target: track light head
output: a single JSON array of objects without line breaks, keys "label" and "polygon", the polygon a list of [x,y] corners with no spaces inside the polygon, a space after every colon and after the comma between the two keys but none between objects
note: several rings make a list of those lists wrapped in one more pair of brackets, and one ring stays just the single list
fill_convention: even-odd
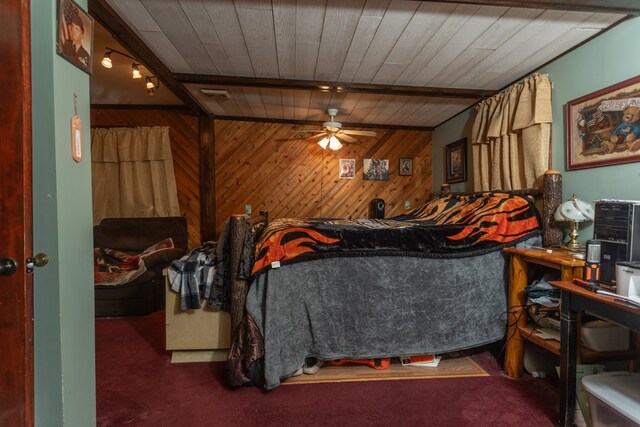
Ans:
[{"label": "track light head", "polygon": [[137,79],[143,78],[139,70],[138,65],[140,64],[133,63],[132,66],[132,78]]},{"label": "track light head", "polygon": [[151,96],[155,95],[156,90],[160,87],[160,83],[159,79],[155,76],[147,76],[146,78],[146,82],[147,94]]},{"label": "track light head", "polygon": [[111,50],[107,50],[104,55],[101,61],[101,64],[106,68],[112,68],[113,64],[112,63],[111,56],[112,52]]}]

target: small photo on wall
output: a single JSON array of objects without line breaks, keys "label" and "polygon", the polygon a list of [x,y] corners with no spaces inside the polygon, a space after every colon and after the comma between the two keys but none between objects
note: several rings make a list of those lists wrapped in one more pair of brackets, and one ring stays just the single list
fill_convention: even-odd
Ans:
[{"label": "small photo on wall", "polygon": [[363,180],[389,180],[389,159],[364,159],[363,164]]},{"label": "small photo on wall", "polygon": [[411,158],[400,158],[399,161],[399,175],[402,176],[409,176],[413,175],[413,159]]},{"label": "small photo on wall", "polygon": [[355,179],[355,159],[339,159],[339,179]]}]

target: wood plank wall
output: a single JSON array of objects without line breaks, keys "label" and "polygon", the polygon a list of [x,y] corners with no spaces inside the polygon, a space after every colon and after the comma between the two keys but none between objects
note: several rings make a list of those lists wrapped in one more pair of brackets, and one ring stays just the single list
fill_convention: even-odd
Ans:
[{"label": "wood plank wall", "polygon": [[161,109],[101,108],[93,107],[91,111],[91,127],[123,127],[146,126],[169,126],[179,204],[181,215],[186,217],[188,223],[189,247],[193,248],[201,245],[200,228],[199,162],[199,148],[198,117],[186,109],[165,108]]},{"label": "wood plank wall", "polygon": [[[251,205],[254,213],[268,209],[271,218],[284,217],[368,217],[370,199],[383,198],[387,205],[387,217],[403,213],[405,200],[409,200],[412,208],[426,201],[432,192],[431,157],[431,132],[379,129],[367,129],[377,132],[377,137],[362,138],[359,144],[348,144],[339,151],[323,150],[313,142],[284,140],[292,136],[292,131],[303,126],[285,124],[215,120],[216,170],[216,235],[221,232],[226,218],[235,213],[243,213],[246,205]],[[193,248],[201,244],[200,223],[198,118],[187,110],[167,109],[91,108],[91,127],[151,126],[169,126],[181,215],[186,216],[189,226],[189,247]],[[362,166],[364,158],[390,159],[390,176],[388,181],[363,181]],[[338,179],[339,159],[356,159],[356,179]],[[398,164],[400,156],[414,159],[412,176],[398,176]]]},{"label": "wood plank wall", "polygon": [[[313,142],[297,140],[286,140],[294,135],[291,131],[303,126],[284,124],[215,120],[216,154],[216,198],[217,232],[221,231],[227,217],[235,213],[243,213],[246,205],[251,205],[252,212],[256,214],[261,210],[268,210],[270,218],[287,217],[369,217],[369,202],[374,198],[383,198],[387,204],[386,217],[406,212],[404,202],[409,199],[412,208],[425,202],[432,192],[431,155],[431,132],[417,131],[358,128],[377,132],[377,136],[369,138],[359,137],[360,142],[356,144],[346,144],[340,151],[324,150]],[[381,159],[390,159],[390,176],[388,181],[363,181],[363,162],[364,158]],[[339,178],[339,159],[356,159],[356,178],[351,180]],[[398,176],[398,165],[400,157],[413,158],[413,176]]]}]

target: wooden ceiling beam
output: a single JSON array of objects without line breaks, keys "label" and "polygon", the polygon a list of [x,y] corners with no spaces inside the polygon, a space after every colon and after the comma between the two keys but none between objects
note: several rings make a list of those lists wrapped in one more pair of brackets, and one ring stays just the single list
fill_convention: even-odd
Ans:
[{"label": "wooden ceiling beam", "polygon": [[525,8],[548,9],[574,11],[580,11],[596,13],[613,13],[638,16],[636,15],[640,15],[640,1],[636,0],[535,0],[431,0],[431,1],[443,3],[468,4]]},{"label": "wooden ceiling beam", "polygon": [[174,79],[171,72],[144,42],[139,38],[135,32],[113,9],[106,0],[88,0],[88,5],[89,13],[107,29],[117,40],[121,44],[143,64],[148,69],[183,102],[198,114],[208,115],[210,113],[201,106],[188,90]]},{"label": "wooden ceiling beam", "polygon": [[357,93],[424,97],[447,98],[478,99],[487,98],[496,95],[498,91],[490,90],[432,87],[408,86],[373,84],[347,83],[305,80],[262,78],[208,75],[176,73],[172,77],[177,81],[184,84],[200,84],[210,86],[229,86],[286,89],[341,93]]},{"label": "wooden ceiling beam", "polygon": [[[297,125],[318,126],[321,124],[322,120],[296,120],[286,119],[264,118],[237,116],[222,116],[216,115],[215,120],[245,121],[252,122],[256,122],[277,123]],[[410,126],[404,125],[382,124],[360,123],[342,122],[343,128],[362,128],[367,129],[367,128],[390,129],[399,130],[422,131],[429,132],[434,130],[434,127],[426,126]]]}]

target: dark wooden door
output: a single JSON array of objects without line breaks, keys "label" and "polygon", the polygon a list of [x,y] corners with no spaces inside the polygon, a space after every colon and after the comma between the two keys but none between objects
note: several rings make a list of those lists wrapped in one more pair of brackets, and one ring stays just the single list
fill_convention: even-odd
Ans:
[{"label": "dark wooden door", "polygon": [[[29,0],[1,0],[0,5],[0,27],[2,31],[2,42],[0,46],[0,63],[2,67],[2,76],[0,80],[0,92],[2,99],[0,110],[0,260],[0,351],[0,426],[32,426],[34,421],[33,396],[33,309],[32,276],[25,272],[25,260],[32,254],[31,120],[30,43]],[[13,262],[15,260],[15,272],[11,273]]]}]

